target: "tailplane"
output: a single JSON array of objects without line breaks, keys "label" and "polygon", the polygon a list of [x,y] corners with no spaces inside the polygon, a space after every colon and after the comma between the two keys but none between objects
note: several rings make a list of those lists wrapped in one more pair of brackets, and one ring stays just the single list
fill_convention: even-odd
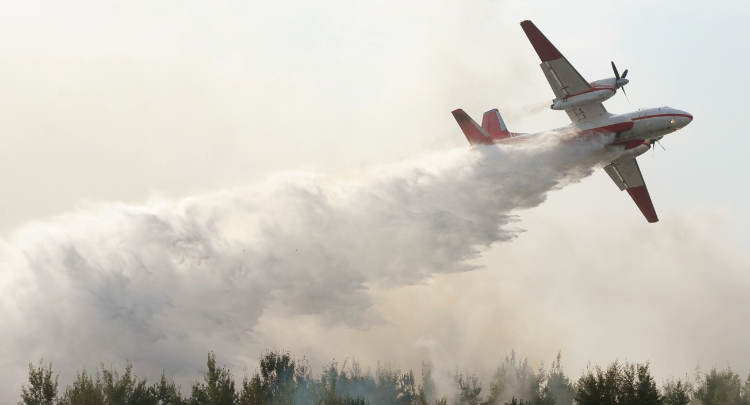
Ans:
[{"label": "tailplane", "polygon": [[505,139],[511,137],[511,134],[508,130],[498,110],[494,109],[484,113],[482,124],[482,128],[484,128],[494,140],[498,140]]},{"label": "tailplane", "polygon": [[488,145],[493,144],[497,141],[512,137],[513,136],[508,130],[498,110],[494,109],[489,111],[484,114],[481,127],[466,113],[461,109],[456,109],[452,113],[470,144],[475,145],[479,144]]},{"label": "tailplane", "polygon": [[483,144],[488,145],[494,143],[489,134],[485,129],[481,127],[466,113],[462,109],[458,109],[451,112],[471,145]]}]

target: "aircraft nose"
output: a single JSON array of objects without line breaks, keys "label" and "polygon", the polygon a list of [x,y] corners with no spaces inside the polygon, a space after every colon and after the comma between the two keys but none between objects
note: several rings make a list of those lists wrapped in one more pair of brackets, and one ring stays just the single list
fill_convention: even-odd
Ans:
[{"label": "aircraft nose", "polygon": [[681,110],[679,117],[675,117],[678,128],[682,128],[691,123],[693,119],[693,115],[686,112],[682,112]]}]

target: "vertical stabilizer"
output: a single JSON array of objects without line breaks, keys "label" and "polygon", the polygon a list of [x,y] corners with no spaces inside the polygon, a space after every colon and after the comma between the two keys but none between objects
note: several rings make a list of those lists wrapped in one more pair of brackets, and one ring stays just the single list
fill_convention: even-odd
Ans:
[{"label": "vertical stabilizer", "polygon": [[497,108],[484,113],[482,124],[482,128],[489,134],[492,139],[497,140],[505,139],[511,137],[511,135],[506,126]]},{"label": "vertical stabilizer", "polygon": [[487,145],[495,143],[488,132],[477,124],[472,118],[461,109],[458,109],[451,112],[471,145],[482,144]]}]

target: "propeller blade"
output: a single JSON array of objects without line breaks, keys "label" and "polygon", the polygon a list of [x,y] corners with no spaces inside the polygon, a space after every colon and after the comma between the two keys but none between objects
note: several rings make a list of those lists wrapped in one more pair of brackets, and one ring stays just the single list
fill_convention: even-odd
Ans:
[{"label": "propeller blade", "polygon": [[619,80],[621,78],[615,65],[613,61],[611,61],[611,65],[615,74],[617,80]]},{"label": "propeller blade", "polygon": [[628,69],[625,69],[625,70],[622,75],[621,78],[625,78],[626,77],[628,73]]},{"label": "propeller blade", "polygon": [[630,104],[629,99],[625,91],[625,89],[623,85],[621,88],[629,104]]}]

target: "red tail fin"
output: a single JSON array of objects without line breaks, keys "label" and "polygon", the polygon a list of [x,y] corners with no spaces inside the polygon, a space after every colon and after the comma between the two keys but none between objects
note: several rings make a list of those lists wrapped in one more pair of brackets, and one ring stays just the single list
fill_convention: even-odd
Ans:
[{"label": "red tail fin", "polygon": [[483,128],[489,133],[490,137],[496,140],[512,137],[506,126],[498,110],[494,109],[484,113],[482,124],[482,128]]},{"label": "red tail fin", "polygon": [[488,145],[494,143],[487,131],[481,127],[461,109],[458,109],[451,112],[471,145],[482,144]]}]

